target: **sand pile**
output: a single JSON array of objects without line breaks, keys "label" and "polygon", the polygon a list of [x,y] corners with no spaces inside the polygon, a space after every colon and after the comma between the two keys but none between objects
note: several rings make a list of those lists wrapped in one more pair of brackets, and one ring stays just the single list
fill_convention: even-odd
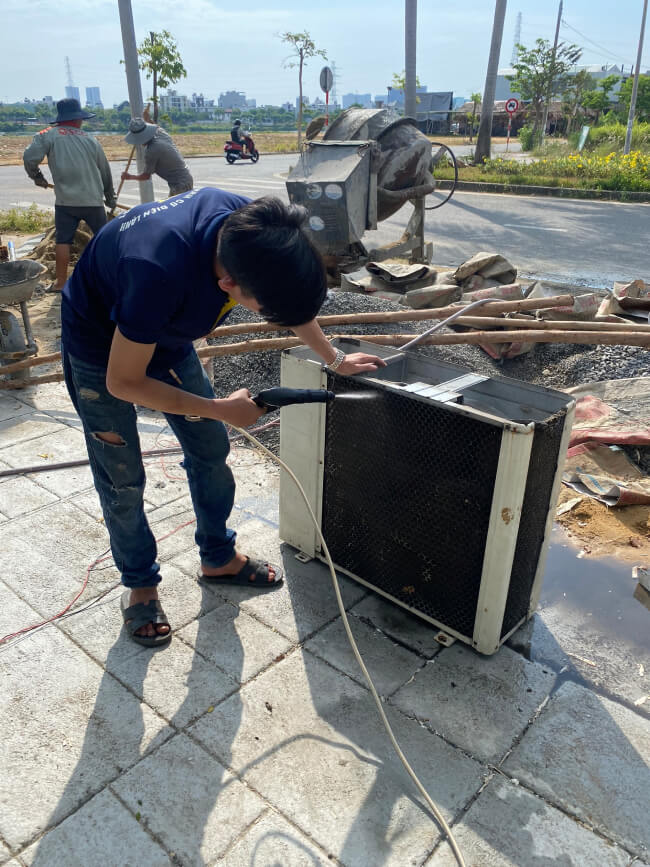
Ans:
[{"label": "sand pile", "polygon": [[[28,257],[40,262],[47,267],[49,275],[53,280],[55,277],[55,228],[48,229],[40,243],[36,246]],[[70,268],[74,267],[86,246],[92,237],[92,233],[89,229],[80,227],[77,229],[71,249]]]}]

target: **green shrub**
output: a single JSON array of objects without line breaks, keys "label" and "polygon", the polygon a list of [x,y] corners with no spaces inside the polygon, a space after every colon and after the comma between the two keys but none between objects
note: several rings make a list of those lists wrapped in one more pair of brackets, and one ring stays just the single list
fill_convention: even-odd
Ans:
[{"label": "green shrub", "polygon": [[7,211],[0,211],[0,232],[7,232],[24,233],[39,232],[53,225],[54,219],[54,213],[40,209],[34,202],[26,209],[18,209],[14,208]]},{"label": "green shrub", "polygon": [[[585,149],[591,151],[600,151],[605,145],[610,151],[623,150],[626,134],[626,125],[622,123],[610,123],[592,127],[585,145]],[[650,123],[637,123],[633,124],[632,135],[632,150],[650,151]]]},{"label": "green shrub", "polygon": [[534,146],[534,139],[533,128],[529,125],[525,125],[520,128],[518,135],[522,150],[525,151],[530,151]]},{"label": "green shrub", "polygon": [[[495,159],[486,160],[480,170],[486,174],[502,176],[511,183],[522,183],[514,179],[525,175],[527,179],[524,183],[548,186],[563,185],[574,185],[584,188],[629,191],[650,191],[650,156],[640,151],[633,151],[627,156],[612,151],[605,156],[590,154],[570,154],[566,156],[538,160],[524,165],[514,160]],[[564,179],[566,184],[560,184],[558,179]]]}]

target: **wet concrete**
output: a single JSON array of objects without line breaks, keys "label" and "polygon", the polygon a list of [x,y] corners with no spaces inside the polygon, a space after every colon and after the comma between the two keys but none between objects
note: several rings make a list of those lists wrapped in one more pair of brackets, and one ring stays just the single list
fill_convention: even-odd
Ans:
[{"label": "wet concrete", "polygon": [[570,543],[563,530],[557,525],[553,531],[538,613],[508,641],[509,645],[530,659],[550,666],[569,679],[597,689],[608,696],[632,705],[637,712],[650,716],[650,612],[633,596],[638,583],[632,576],[632,565],[611,559],[577,558],[580,550]]}]

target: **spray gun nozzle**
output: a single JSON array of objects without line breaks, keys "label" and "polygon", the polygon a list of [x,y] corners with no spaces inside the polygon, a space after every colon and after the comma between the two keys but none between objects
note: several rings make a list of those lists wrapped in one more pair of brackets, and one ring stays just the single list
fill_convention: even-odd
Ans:
[{"label": "spray gun nozzle", "polygon": [[323,389],[298,389],[283,387],[274,387],[261,391],[253,400],[258,406],[269,411],[285,406],[294,404],[317,403],[327,403],[336,397],[334,392]]}]

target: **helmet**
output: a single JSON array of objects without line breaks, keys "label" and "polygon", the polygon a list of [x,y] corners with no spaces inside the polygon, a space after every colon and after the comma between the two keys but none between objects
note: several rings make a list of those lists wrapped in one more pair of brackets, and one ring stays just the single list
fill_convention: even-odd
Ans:
[{"label": "helmet", "polygon": [[237,126],[241,125],[241,120],[237,119],[236,121],[235,119],[234,125]]}]

